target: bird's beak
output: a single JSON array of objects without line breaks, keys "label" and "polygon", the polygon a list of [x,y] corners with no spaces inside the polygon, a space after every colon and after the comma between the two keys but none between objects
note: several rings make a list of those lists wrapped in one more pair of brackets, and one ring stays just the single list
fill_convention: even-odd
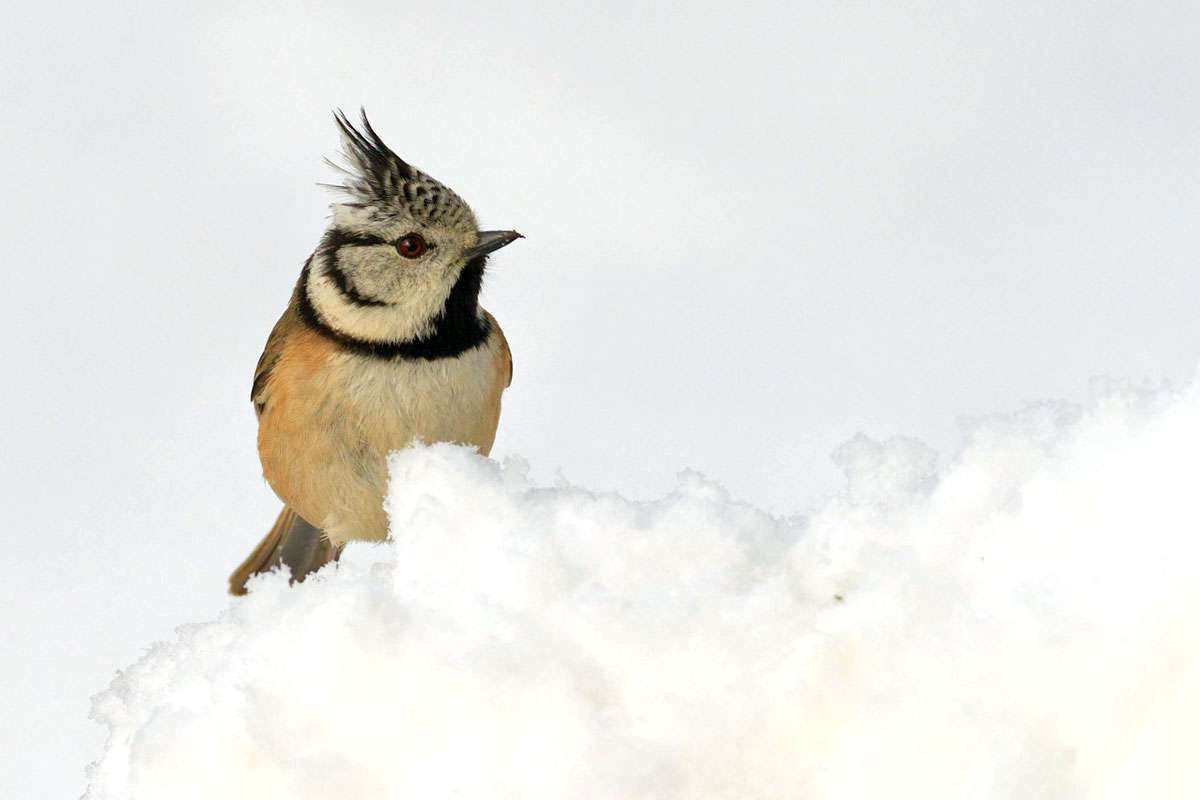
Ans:
[{"label": "bird's beak", "polygon": [[497,231],[479,231],[478,236],[478,244],[465,252],[465,257],[469,259],[488,254],[505,246],[520,238],[525,238],[515,230],[499,230]]}]

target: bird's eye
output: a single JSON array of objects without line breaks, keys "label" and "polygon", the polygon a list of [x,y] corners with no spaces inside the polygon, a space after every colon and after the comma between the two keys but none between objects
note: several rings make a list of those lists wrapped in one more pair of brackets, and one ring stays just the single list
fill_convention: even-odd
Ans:
[{"label": "bird's eye", "polygon": [[404,236],[397,241],[395,246],[399,254],[404,257],[411,259],[420,257],[427,251],[428,246],[423,237],[415,233],[411,233]]}]

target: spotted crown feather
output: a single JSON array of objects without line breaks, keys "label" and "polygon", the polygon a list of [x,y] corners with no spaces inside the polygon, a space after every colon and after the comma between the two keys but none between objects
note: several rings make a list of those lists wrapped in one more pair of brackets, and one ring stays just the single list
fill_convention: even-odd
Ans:
[{"label": "spotted crown feather", "polygon": [[356,127],[339,108],[333,114],[342,138],[342,152],[346,165],[340,165],[326,159],[326,163],[343,174],[346,179],[342,184],[328,187],[349,195],[355,206],[372,208],[378,215],[385,216],[390,212],[400,211],[429,222],[439,221],[452,225],[465,222],[474,225],[473,213],[457,194],[433,178],[411,166],[390,149],[372,127],[364,110],[360,110],[361,128]]}]

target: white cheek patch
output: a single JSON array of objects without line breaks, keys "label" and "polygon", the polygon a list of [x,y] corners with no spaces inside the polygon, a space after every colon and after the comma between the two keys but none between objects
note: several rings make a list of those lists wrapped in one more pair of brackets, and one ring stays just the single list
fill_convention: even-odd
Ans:
[{"label": "white cheek patch", "polygon": [[[353,263],[347,263],[344,247],[339,262],[351,283],[361,293],[387,305],[365,305],[346,295],[332,276],[325,258],[317,255],[311,263],[306,289],[310,303],[323,321],[336,331],[359,340],[382,343],[400,343],[426,338],[433,333],[435,320],[440,316],[457,275],[443,275],[438,269],[392,267],[395,275],[389,281],[377,272],[381,262],[385,271],[392,265],[374,259],[362,265],[361,276]],[[355,278],[366,278],[365,285]]]},{"label": "white cheek patch", "polygon": [[406,294],[408,276],[402,264],[398,263],[400,258],[392,246],[355,246],[342,248],[325,258],[330,260],[324,264],[327,273],[333,270],[335,260],[345,280],[359,297],[379,303],[390,303]]}]

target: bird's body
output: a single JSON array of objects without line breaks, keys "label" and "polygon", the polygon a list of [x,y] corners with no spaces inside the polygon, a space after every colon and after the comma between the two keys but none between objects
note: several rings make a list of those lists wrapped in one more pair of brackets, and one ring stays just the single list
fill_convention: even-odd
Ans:
[{"label": "bird's body", "polygon": [[498,325],[488,314],[490,333],[483,343],[455,357],[431,359],[381,358],[347,348],[305,324],[294,301],[277,325],[263,358],[272,364],[253,400],[260,408],[258,448],[265,476],[271,486],[299,515],[321,529],[336,547],[354,539],[383,540],[388,532],[382,501],[387,481],[386,455],[417,440],[472,444],[484,454],[490,453],[499,420],[501,393],[508,384],[511,367],[508,346]]},{"label": "bird's body", "polygon": [[354,178],[346,188],[357,202],[335,206],[333,222],[315,253],[306,263],[287,309],[272,331],[255,373],[252,396],[259,423],[258,448],[265,478],[286,506],[274,528],[231,577],[231,591],[241,593],[251,575],[284,563],[298,580],[338,555],[347,541],[384,539],[389,532],[383,502],[388,480],[387,454],[415,441],[466,443],[488,454],[496,435],[502,393],[512,379],[512,358],[500,325],[477,302],[487,254],[520,236],[513,231],[479,232],[472,213],[454,193],[401,161],[376,136],[364,117],[361,132],[339,117]]}]

